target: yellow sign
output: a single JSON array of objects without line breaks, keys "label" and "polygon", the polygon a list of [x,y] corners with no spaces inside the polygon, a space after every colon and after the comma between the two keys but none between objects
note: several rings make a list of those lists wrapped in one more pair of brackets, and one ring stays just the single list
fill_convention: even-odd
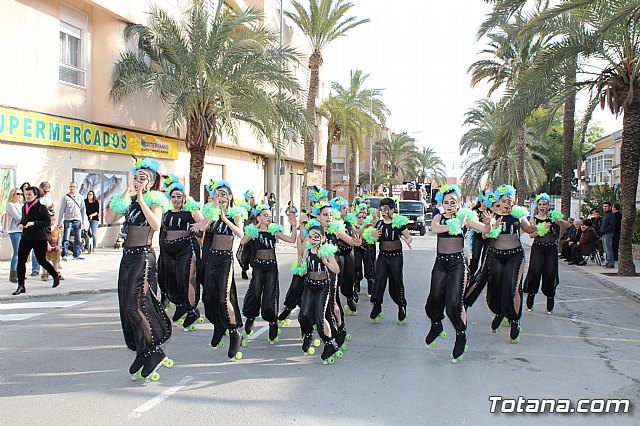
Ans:
[{"label": "yellow sign", "polygon": [[323,178],[322,173],[321,171],[314,171],[312,172],[307,172],[307,186],[309,187],[314,185],[318,186],[322,186],[323,182]]},{"label": "yellow sign", "polygon": [[171,159],[177,159],[178,153],[178,140],[125,130],[91,124],[80,121],[0,107],[0,140],[15,142],[93,151],[117,153],[145,157],[151,157]]}]

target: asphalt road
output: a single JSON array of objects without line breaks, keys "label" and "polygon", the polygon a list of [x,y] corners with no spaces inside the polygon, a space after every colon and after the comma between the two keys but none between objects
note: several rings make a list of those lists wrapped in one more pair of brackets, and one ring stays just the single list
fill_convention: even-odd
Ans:
[{"label": "asphalt road", "polygon": [[[213,350],[209,345],[212,329],[209,324],[199,325],[195,333],[176,329],[165,350],[176,363],[172,369],[162,368],[159,382],[130,382],[127,369],[135,355],[124,347],[115,293],[56,297],[2,304],[2,313],[25,316],[0,326],[0,425],[29,424],[180,424],[197,422],[215,424],[507,424],[640,424],[640,305],[563,265],[555,312],[550,316],[544,312],[544,298],[540,296],[534,312],[524,313],[522,343],[510,344],[507,332],[492,334],[490,328],[491,314],[481,300],[469,311],[469,350],[462,363],[452,364],[449,357],[454,341],[454,331],[448,319],[443,323],[450,336],[436,349],[425,348],[424,340],[429,324],[424,309],[434,257],[433,237],[414,238],[414,250],[405,252],[405,279],[409,321],[408,325],[395,324],[396,309],[387,294],[384,305],[385,319],[377,325],[368,320],[369,305],[365,295],[361,297],[359,314],[346,320],[353,339],[346,354],[332,366],[322,365],[318,355],[306,356],[301,353],[297,320],[283,330],[280,344],[268,345],[266,332],[257,336],[243,352],[243,360],[229,363],[225,349]],[[624,414],[490,414],[490,395],[509,399],[558,398],[571,400],[619,398],[631,400],[631,412]],[[282,295],[289,285],[292,254],[280,254]],[[238,296],[244,297],[248,281],[238,280]],[[256,321],[256,332],[266,324]]]}]

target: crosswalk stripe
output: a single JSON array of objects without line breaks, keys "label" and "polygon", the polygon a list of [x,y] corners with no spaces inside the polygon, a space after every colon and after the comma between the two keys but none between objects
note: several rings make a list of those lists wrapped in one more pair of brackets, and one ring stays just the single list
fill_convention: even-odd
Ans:
[{"label": "crosswalk stripe", "polygon": [[75,306],[80,304],[87,303],[86,301],[54,301],[52,302],[25,302],[21,303],[11,302],[13,303],[0,304],[0,310],[10,310],[33,309],[61,308],[66,308]]},{"label": "crosswalk stripe", "polygon": [[0,314],[0,322],[19,321],[25,320],[28,319],[42,315],[44,315],[44,313],[31,313],[29,314]]}]

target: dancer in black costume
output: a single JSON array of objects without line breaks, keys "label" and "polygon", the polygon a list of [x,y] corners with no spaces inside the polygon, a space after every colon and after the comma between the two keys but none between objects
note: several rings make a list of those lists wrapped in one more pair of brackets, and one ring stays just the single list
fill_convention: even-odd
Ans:
[{"label": "dancer in black costume", "polygon": [[279,298],[279,276],[275,250],[277,239],[291,243],[296,243],[296,229],[297,223],[295,215],[290,215],[289,220],[292,231],[290,236],[284,235],[284,229],[281,225],[272,223],[271,210],[268,204],[257,204],[252,211],[257,223],[245,226],[241,244],[246,244],[251,241],[255,248],[255,255],[252,263],[253,273],[243,304],[243,314],[247,319],[245,323],[245,334],[251,335],[255,319],[261,312],[262,318],[269,323],[269,342],[273,344],[279,342],[278,333],[277,314]]},{"label": "dancer in black costume", "polygon": [[164,214],[160,234],[160,257],[158,276],[161,287],[165,289],[168,299],[177,306],[172,319],[183,326],[185,330],[193,330],[195,321],[201,321],[197,304],[199,300],[199,286],[196,281],[196,271],[200,261],[200,243],[191,230],[191,225],[203,221],[200,211],[200,205],[192,198],[187,196],[184,191],[184,187],[177,176],[167,176],[163,184],[172,206],[172,210]]},{"label": "dancer in black costume", "polygon": [[374,322],[383,317],[382,310],[383,297],[388,281],[389,285],[389,294],[398,307],[398,323],[404,323],[407,316],[406,309],[407,304],[404,293],[402,241],[411,249],[412,238],[407,228],[408,218],[399,214],[395,214],[396,204],[392,198],[385,198],[380,201],[380,212],[381,218],[376,224],[377,231],[374,235],[379,239],[380,249],[376,265],[376,278],[371,300],[373,307],[369,317]]},{"label": "dancer in black costume", "polygon": [[[248,279],[248,274],[247,272],[252,263],[255,251],[252,241],[250,241],[245,244],[240,244],[236,253],[236,257],[241,268],[241,275],[242,279]],[[255,218],[253,210],[256,205],[255,198],[253,191],[247,190],[244,194],[244,202],[240,204],[248,213],[248,217],[244,223],[244,227],[255,223]]]},{"label": "dancer in black costume", "polygon": [[166,356],[160,346],[171,337],[171,323],[156,295],[157,279],[156,257],[151,245],[153,234],[161,228],[162,211],[169,209],[166,197],[156,190],[160,182],[158,171],[159,165],[157,161],[152,159],[136,160],[133,181],[126,191],[113,197],[106,215],[106,222],[110,224],[115,222],[124,216],[123,232],[126,236],[123,246],[123,255],[120,265],[118,281],[118,293],[121,322],[127,347],[136,352],[136,357],[129,370],[133,378],[142,377],[156,380],[160,377],[155,371],[163,364],[168,367],[174,364]]},{"label": "dancer in black costume", "polygon": [[[367,282],[367,288],[366,293],[369,298],[375,284],[375,269],[372,251],[375,247],[375,240],[371,244],[363,237],[361,247],[354,247],[355,279],[355,290],[356,302],[358,302],[358,294],[361,290],[360,283],[364,277]],[[365,204],[355,205],[356,223],[356,229],[353,231],[362,235],[366,228],[373,227],[373,217],[369,214]]]},{"label": "dancer in black costume", "polygon": [[340,251],[340,246],[347,247],[361,246],[361,238],[357,235],[348,235],[344,222],[335,218],[339,215],[337,213],[334,217],[332,205],[320,200],[313,208],[313,213],[323,227],[328,240],[339,249],[335,256],[340,269],[339,274],[330,274],[334,284],[333,306],[337,327],[335,334],[338,347],[343,347],[345,340],[351,340],[351,335],[347,332],[343,307],[340,300],[340,293],[338,290],[341,283],[347,288],[353,288],[353,268],[351,263],[350,280],[343,268],[346,269],[345,265],[349,265]]},{"label": "dancer in black costume", "polygon": [[[341,358],[342,354],[335,338],[335,331],[337,327],[335,315],[332,308],[333,303],[333,296],[336,292],[335,285],[329,274],[339,274],[339,267],[334,255],[337,247],[325,243],[324,229],[318,220],[312,218],[308,223],[305,233],[307,238],[297,242],[298,264],[306,263],[306,272],[304,276],[304,289],[299,317],[299,321],[303,337],[302,351],[306,353],[312,354],[313,330],[313,325],[317,324],[317,331],[325,345],[321,358],[326,364],[334,364],[334,355]],[[306,249],[308,240],[310,248]]]},{"label": "dancer in black costume", "polygon": [[[489,244],[489,240],[483,234],[472,230],[471,241],[471,258],[469,262],[469,276],[474,277],[486,255]],[[489,198],[489,192],[483,190],[478,196],[477,204],[471,209],[476,211],[479,217],[486,212],[490,212],[490,208],[493,202]]]},{"label": "dancer in black costume", "polygon": [[[348,309],[351,315],[357,315],[357,306],[355,296],[355,264],[354,253],[352,249],[354,232],[355,228],[356,217],[349,212],[349,203],[342,197],[335,197],[330,202],[335,221],[341,222],[344,227],[344,233],[349,237],[347,241],[340,239],[334,232],[328,232],[330,241],[338,247],[336,258],[340,267],[340,272],[337,277],[337,285],[342,295],[345,296],[347,304],[341,308]],[[340,303],[338,296],[337,303]]]},{"label": "dancer in black costume", "polygon": [[467,328],[466,309],[463,303],[463,299],[468,277],[464,255],[464,233],[468,227],[481,233],[489,233],[491,229],[489,224],[491,217],[487,212],[482,215],[487,224],[478,223],[478,215],[470,209],[459,210],[459,205],[461,193],[457,185],[442,185],[435,198],[442,207],[442,213],[435,216],[432,222],[432,231],[437,234],[437,255],[431,275],[431,285],[425,308],[427,315],[431,321],[431,328],[425,339],[426,344],[437,346],[436,338],[440,335],[444,336],[442,322],[446,308],[446,314],[456,330],[456,340],[451,356],[453,362],[461,360],[466,349],[467,338],[466,333]]},{"label": "dancer in black costume", "polygon": [[[281,325],[286,325],[291,322],[288,318],[292,310],[301,303],[301,299],[303,290],[303,277],[297,274],[293,274],[291,282],[286,294],[284,302],[285,307],[278,317],[281,322]],[[318,202],[328,200],[328,191],[322,187],[313,185],[309,192],[309,200],[312,205]],[[304,238],[305,226],[312,217],[313,219],[313,208],[309,212],[301,211],[298,241],[305,239]]]},{"label": "dancer in black costume", "polygon": [[527,294],[526,302],[527,310],[532,312],[534,305],[534,299],[540,287],[540,281],[542,281],[542,292],[547,298],[547,313],[551,314],[553,310],[556,289],[559,282],[558,253],[558,240],[561,226],[567,226],[571,225],[562,219],[562,214],[554,210],[550,211],[550,196],[544,192],[535,197],[535,205],[538,210],[537,214],[533,217],[537,230],[529,235],[534,239],[531,249],[529,267],[522,290]]},{"label": "dancer in black costume", "polygon": [[205,220],[199,224],[195,224],[191,227],[197,230],[207,229],[207,234],[211,235],[204,273],[203,301],[207,319],[214,325],[214,329],[211,346],[215,348],[225,346],[221,341],[223,336],[228,330],[230,338],[228,353],[230,359],[242,359],[242,354],[239,350],[242,343],[242,335],[240,331],[242,324],[242,319],[237,297],[236,287],[233,270],[233,247],[234,237],[243,238],[242,224],[248,213],[242,207],[233,207],[233,197],[230,184],[224,180],[215,182],[213,186],[208,188],[212,191],[213,202],[206,204],[202,211]]},{"label": "dancer in black costume", "polygon": [[493,238],[483,265],[482,269],[472,284],[468,286],[465,295],[465,306],[471,307],[484,287],[488,282],[487,297],[487,305],[495,315],[491,325],[493,331],[496,331],[505,317],[509,320],[511,325],[510,334],[511,342],[516,343],[520,341],[520,320],[522,312],[522,280],[524,272],[525,262],[524,252],[520,239],[521,232],[533,232],[537,229],[530,224],[526,217],[528,212],[524,207],[514,206],[515,189],[509,185],[501,185],[495,192],[499,202],[500,213],[495,214],[492,223],[492,230],[488,237]]}]

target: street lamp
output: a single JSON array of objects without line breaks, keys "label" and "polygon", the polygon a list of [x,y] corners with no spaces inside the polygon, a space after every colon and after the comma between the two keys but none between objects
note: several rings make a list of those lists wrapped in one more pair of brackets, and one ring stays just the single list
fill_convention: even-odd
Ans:
[{"label": "street lamp", "polygon": [[[372,192],[372,187],[373,183],[372,178],[372,174],[373,152],[372,147],[373,143],[373,139],[370,134],[368,137],[369,141],[369,192]],[[387,88],[378,88],[376,89],[370,89],[371,93],[370,100],[370,115],[373,120],[372,105],[373,101],[373,97],[378,95]]]}]

